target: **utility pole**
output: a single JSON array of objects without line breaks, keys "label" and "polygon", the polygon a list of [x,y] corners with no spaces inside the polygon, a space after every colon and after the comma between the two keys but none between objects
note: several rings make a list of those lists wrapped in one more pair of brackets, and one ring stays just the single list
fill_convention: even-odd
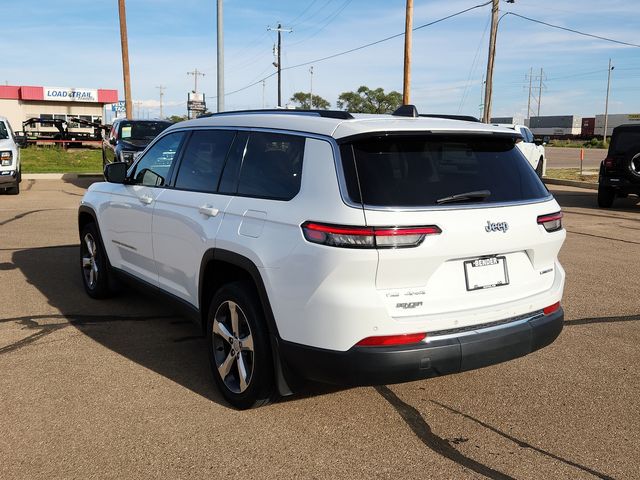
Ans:
[{"label": "utility pole", "polygon": [[220,112],[224,111],[224,55],[223,32],[223,0],[217,0],[217,111]]},{"label": "utility pole", "polygon": [[278,96],[278,107],[282,107],[281,88],[281,33],[284,32],[288,33],[292,32],[292,29],[283,29],[281,24],[279,23],[276,28],[267,27],[269,31],[277,31],[277,58],[275,63],[274,61],[274,65],[277,69]]},{"label": "utility pole", "polygon": [[198,76],[200,76],[204,77],[206,75],[205,74],[197,70],[197,68],[195,68],[194,71],[190,72],[187,72],[187,75],[193,75],[195,80],[194,89],[193,93],[197,93],[198,80]]},{"label": "utility pole", "polygon": [[538,118],[540,116],[541,102],[542,98],[543,84],[543,68],[540,69],[539,90],[538,105],[537,114]]},{"label": "utility pole", "polygon": [[313,66],[311,66],[309,70],[310,74],[310,109],[313,109]]},{"label": "utility pole", "polygon": [[493,74],[496,50],[496,41],[499,16],[499,0],[493,0],[492,9],[492,14],[489,49],[487,66],[485,92],[483,122],[486,123],[490,123],[491,116],[492,98]]},{"label": "utility pole", "polygon": [[120,31],[121,43],[123,78],[125,99],[126,117],[130,119],[132,118],[132,105],[130,79],[130,74],[128,50],[127,28],[126,23],[126,13],[125,0],[118,0],[119,13]]},{"label": "utility pole", "polygon": [[164,86],[160,85],[155,88],[159,89],[160,104],[159,108],[160,110],[160,115],[159,113],[160,119],[163,119],[163,102],[164,90],[167,88]]},{"label": "utility pole", "polygon": [[410,104],[410,94],[411,72],[411,58],[413,22],[413,0],[406,0],[405,38],[404,51],[404,65],[403,88],[403,104],[406,105]]},{"label": "utility pole", "polygon": [[529,78],[529,90],[528,99],[527,118],[530,119],[531,117],[531,99],[532,89],[533,69],[534,68],[530,67]]},{"label": "utility pole", "polygon": [[603,143],[606,145],[607,138],[608,120],[608,108],[610,88],[611,72],[615,67],[612,64],[611,58],[610,60],[609,58],[608,73],[607,90],[605,108],[605,119],[603,139]]},{"label": "utility pole", "polygon": [[[140,114],[141,108],[143,102],[141,101],[140,101],[133,102],[137,108],[136,111],[136,118],[142,118]],[[132,118],[130,117],[129,117],[127,118]]]},{"label": "utility pole", "polygon": [[265,80],[262,80],[262,108],[265,109],[265,92],[266,84]]}]

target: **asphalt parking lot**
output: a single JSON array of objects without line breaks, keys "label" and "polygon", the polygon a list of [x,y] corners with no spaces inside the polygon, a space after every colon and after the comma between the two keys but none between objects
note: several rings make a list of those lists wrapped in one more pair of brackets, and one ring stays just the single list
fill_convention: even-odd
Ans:
[{"label": "asphalt parking lot", "polygon": [[214,388],[206,362],[205,344],[194,327],[155,299],[132,292],[108,301],[92,301],[84,294],[78,269],[76,210],[87,181],[25,180],[20,196],[0,195],[0,478],[369,478],[482,478],[515,479],[640,478],[640,347],[640,204],[633,199],[619,200],[613,210],[596,209],[595,191],[552,187],[564,210],[568,238],[560,257],[568,276],[564,300],[566,327],[556,343],[525,358],[476,371],[408,384],[334,391],[320,386],[267,407],[243,412],[230,409]]}]

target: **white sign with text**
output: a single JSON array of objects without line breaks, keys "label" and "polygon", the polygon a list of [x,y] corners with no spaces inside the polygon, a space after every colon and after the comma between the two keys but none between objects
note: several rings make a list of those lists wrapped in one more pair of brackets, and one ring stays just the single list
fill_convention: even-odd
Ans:
[{"label": "white sign with text", "polygon": [[53,101],[91,102],[98,102],[98,96],[97,89],[91,89],[67,87],[47,87],[43,87],[44,95],[44,100]]}]

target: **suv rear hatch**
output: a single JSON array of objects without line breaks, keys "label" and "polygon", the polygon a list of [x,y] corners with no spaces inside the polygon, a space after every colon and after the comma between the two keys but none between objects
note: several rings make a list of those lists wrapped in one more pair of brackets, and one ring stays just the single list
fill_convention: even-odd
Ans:
[{"label": "suv rear hatch", "polygon": [[[565,237],[561,224],[559,207],[515,145],[516,136],[506,134],[437,134],[418,132],[410,134],[375,134],[341,141],[341,155],[348,196],[353,203],[362,206],[367,225],[384,231],[385,244],[378,243],[378,264],[376,284],[391,316],[409,318],[465,312],[466,323],[481,323],[480,312],[495,306],[525,299],[550,289],[554,282],[557,255]],[[418,236],[398,235],[396,242],[387,240],[389,229],[413,227]],[[439,329],[451,328],[452,322],[435,322]]]}]

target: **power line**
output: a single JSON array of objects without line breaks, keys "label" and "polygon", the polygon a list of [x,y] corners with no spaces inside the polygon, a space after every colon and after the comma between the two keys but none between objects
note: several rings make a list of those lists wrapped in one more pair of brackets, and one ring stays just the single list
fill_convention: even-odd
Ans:
[{"label": "power line", "polygon": [[325,22],[317,30],[306,37],[297,42],[290,44],[289,47],[293,47],[301,44],[307,41],[316,36],[321,32],[339,16],[349,5],[353,0],[345,0],[336,10],[323,19],[318,22],[319,23]]},{"label": "power line", "polygon": [[598,39],[622,45],[633,47],[640,48],[640,44],[636,44],[622,41],[598,35],[592,34],[569,28],[553,24],[521,15],[513,12],[506,12],[504,16],[508,15],[512,15],[529,21],[547,26],[558,29],[578,34],[584,36]]},{"label": "power line", "polygon": [[[283,70],[287,70],[310,65],[331,59],[370,47],[379,44],[383,43],[396,38],[404,36],[405,32],[401,32],[367,44],[334,54],[309,61],[295,65],[289,66],[282,69]],[[412,31],[416,31],[442,22],[461,15],[468,12],[488,5],[492,3],[492,1],[488,1],[481,4],[476,5],[441,18],[418,26],[413,28]],[[268,79],[277,74],[277,72],[273,72],[273,73],[259,80],[236,90],[226,93],[225,96],[231,95],[252,87]],[[216,97],[208,97],[212,98]]]}]

